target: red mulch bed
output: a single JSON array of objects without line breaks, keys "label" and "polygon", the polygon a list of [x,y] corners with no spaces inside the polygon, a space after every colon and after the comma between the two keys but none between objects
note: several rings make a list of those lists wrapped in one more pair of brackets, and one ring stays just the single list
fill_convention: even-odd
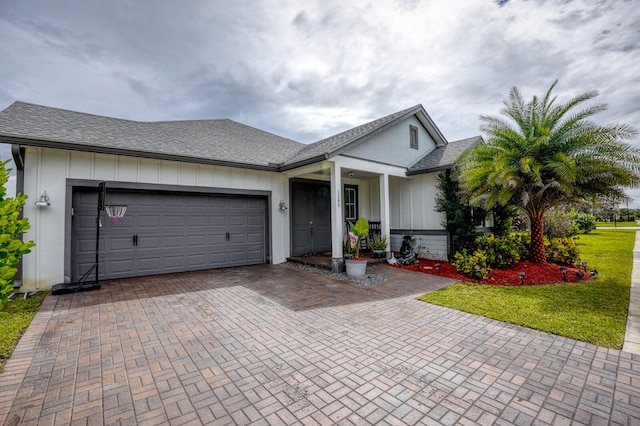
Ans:
[{"label": "red mulch bed", "polygon": [[[518,272],[525,272],[524,285],[528,285],[545,284],[563,282],[563,276],[560,270],[562,265],[550,264],[538,264],[526,261],[522,261],[507,269],[493,269],[488,277],[479,282],[483,284],[508,285],[513,286],[518,285],[522,285]],[[476,282],[478,281],[458,272],[450,262],[443,261],[420,259],[420,265],[406,266],[402,266],[403,269],[412,270],[435,275],[439,275],[469,282]],[[566,282],[578,282],[576,272],[582,272],[584,275],[580,282],[591,279],[589,273],[580,268],[567,265]],[[434,265],[440,263],[440,270],[439,274]],[[391,267],[398,267],[393,265],[387,265]]]}]

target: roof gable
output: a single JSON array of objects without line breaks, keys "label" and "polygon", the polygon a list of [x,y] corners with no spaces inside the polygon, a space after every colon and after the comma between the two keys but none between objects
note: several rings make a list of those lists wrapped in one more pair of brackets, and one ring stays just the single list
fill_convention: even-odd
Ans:
[{"label": "roof gable", "polygon": [[416,116],[433,139],[438,147],[448,144],[446,140],[421,104],[411,107],[361,125],[308,145],[289,158],[281,167],[286,170],[326,159],[340,154],[362,143],[411,116]]}]

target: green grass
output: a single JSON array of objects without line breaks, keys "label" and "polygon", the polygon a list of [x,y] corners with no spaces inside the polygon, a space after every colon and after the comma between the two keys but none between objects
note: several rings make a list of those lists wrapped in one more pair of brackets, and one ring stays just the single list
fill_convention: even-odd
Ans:
[{"label": "green grass", "polygon": [[617,226],[620,227],[634,227],[638,226],[637,222],[633,221],[628,222],[626,221],[623,222],[619,221],[617,222],[596,222],[596,226],[599,227],[612,227],[612,228]]},{"label": "green grass", "polygon": [[597,230],[587,235],[581,235],[579,241],[582,259],[586,261],[589,269],[596,267],[599,273],[596,280],[581,283],[515,287],[480,285],[469,283],[459,283],[442,290],[421,296],[419,300],[463,311],[568,337],[602,346],[620,349],[623,343],[628,309],[635,230]]},{"label": "green grass", "polygon": [[15,346],[39,309],[47,293],[43,292],[35,296],[25,299],[18,299],[8,302],[0,312],[0,373],[3,373],[4,364],[9,358]]}]

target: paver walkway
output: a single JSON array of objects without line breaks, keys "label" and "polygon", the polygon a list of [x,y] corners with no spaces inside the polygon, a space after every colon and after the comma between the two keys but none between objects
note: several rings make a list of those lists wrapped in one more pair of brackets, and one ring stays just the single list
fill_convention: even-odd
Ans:
[{"label": "paver walkway", "polygon": [[633,252],[633,263],[631,280],[630,303],[627,321],[625,337],[623,348],[624,351],[635,353],[640,355],[640,232],[636,232],[636,237]]},{"label": "paver walkway", "polygon": [[372,291],[284,265],[263,265],[252,267],[112,281],[97,292],[48,297],[0,377],[0,423],[11,424],[352,424],[517,424],[521,425],[602,424],[640,425],[640,356],[596,346],[416,301],[414,295],[448,285],[451,280],[379,266],[380,273],[393,274],[393,279]]}]

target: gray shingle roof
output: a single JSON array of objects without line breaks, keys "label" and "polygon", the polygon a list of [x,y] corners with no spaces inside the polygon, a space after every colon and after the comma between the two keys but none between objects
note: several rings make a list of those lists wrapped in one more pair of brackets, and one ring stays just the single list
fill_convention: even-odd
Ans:
[{"label": "gray shingle roof", "polygon": [[16,102],[0,113],[0,141],[11,143],[15,137],[18,143],[91,151],[118,153],[155,158],[181,159],[201,162],[241,164],[246,167],[267,168],[275,169],[276,165],[307,145],[226,119],[208,120],[141,122],[100,116],[20,102]]},{"label": "gray shingle roof", "polygon": [[409,174],[423,173],[435,168],[443,168],[449,166],[457,156],[479,138],[467,139],[449,144],[420,104],[364,124],[311,144],[307,145],[226,119],[142,122],[101,116],[21,102],[16,102],[0,113],[0,142],[93,152],[99,152],[202,163],[236,165],[241,167],[271,170],[285,170],[335,156],[408,117],[416,114],[439,145],[436,149],[421,159],[409,169]]},{"label": "gray shingle roof", "polygon": [[471,138],[450,142],[444,146],[438,147],[423,157],[418,161],[408,168],[407,175],[413,175],[443,170],[452,166],[457,158],[465,151],[482,141],[482,137],[476,136]]}]

